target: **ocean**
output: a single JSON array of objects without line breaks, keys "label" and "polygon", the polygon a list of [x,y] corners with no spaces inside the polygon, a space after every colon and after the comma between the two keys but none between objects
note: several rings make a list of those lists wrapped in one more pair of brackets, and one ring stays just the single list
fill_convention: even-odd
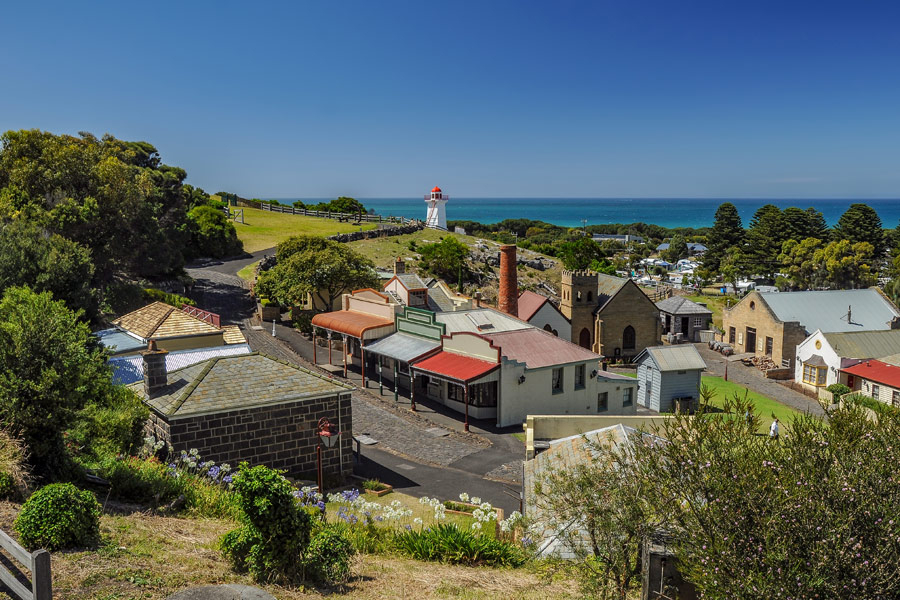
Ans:
[{"label": "ocean", "polygon": [[[746,228],[756,209],[766,204],[773,204],[782,208],[794,206],[804,209],[812,206],[822,213],[829,225],[834,225],[852,203],[866,203],[879,213],[884,228],[895,228],[900,220],[900,199],[855,200],[835,199],[716,199],[664,198],[642,199],[616,198],[457,198],[451,196],[446,206],[447,220],[468,220],[484,223],[493,223],[508,219],[522,218],[543,221],[566,227],[581,227],[583,218],[590,225],[642,222],[667,227],[704,227],[713,225],[715,211],[724,201],[735,204]],[[425,219],[426,204],[422,197],[412,198],[358,198],[367,207],[382,215]],[[329,200],[321,198],[301,198],[305,203],[315,203]],[[289,205],[299,198],[275,199]]]}]

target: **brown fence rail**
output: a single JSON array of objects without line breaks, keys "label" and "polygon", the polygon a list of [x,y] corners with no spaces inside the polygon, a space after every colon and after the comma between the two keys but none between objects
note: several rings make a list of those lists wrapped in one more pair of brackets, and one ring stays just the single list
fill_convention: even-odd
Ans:
[{"label": "brown fence rail", "polygon": [[382,223],[415,224],[419,220],[402,217],[375,215],[364,213],[344,213],[303,209],[284,205],[259,202],[245,201],[238,201],[238,206],[244,206],[279,213],[332,219],[349,222],[357,223],[361,222],[372,223]]},{"label": "brown fence rail", "polygon": [[4,561],[4,564],[0,564],[0,581],[18,600],[52,600],[51,555],[45,550],[40,550],[30,553],[4,532],[0,530],[0,547],[7,551],[11,557],[31,572],[31,588],[21,581],[28,578],[17,570],[9,570],[15,568],[11,561]]}]

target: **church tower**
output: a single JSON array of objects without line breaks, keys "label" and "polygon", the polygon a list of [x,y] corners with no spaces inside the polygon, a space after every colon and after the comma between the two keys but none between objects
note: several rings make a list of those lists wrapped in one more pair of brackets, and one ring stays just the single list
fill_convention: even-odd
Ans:
[{"label": "church tower", "polygon": [[593,312],[597,305],[596,297],[599,282],[597,273],[585,270],[572,271],[563,270],[562,277],[560,311],[571,322],[572,342],[592,351],[594,344],[594,316]]},{"label": "church tower", "polygon": [[445,207],[449,197],[444,195],[439,187],[435,186],[431,192],[430,196],[426,195],[424,198],[427,205],[426,227],[443,230],[447,230],[446,211]]}]

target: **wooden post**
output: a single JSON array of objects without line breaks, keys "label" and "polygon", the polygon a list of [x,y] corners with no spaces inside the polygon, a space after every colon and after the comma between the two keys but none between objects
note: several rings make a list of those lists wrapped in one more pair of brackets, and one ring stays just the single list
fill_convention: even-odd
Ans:
[{"label": "wooden post", "polygon": [[469,392],[468,383],[464,383],[464,388],[465,413],[464,431],[469,432],[469,419],[468,412],[469,402],[468,400],[469,396]]},{"label": "wooden post", "polygon": [[344,378],[347,378],[347,344],[346,335],[342,335],[342,352],[343,360],[344,374]]},{"label": "wooden post", "polygon": [[316,346],[317,344],[316,329],[317,328],[313,327],[313,362],[314,366],[317,365],[317,356]]},{"label": "wooden post", "polygon": [[399,376],[398,367],[399,363],[395,358],[394,363],[394,399],[396,403],[398,400],[398,386]]},{"label": "wooden post", "polygon": [[332,333],[329,329],[327,338],[328,340],[328,355],[329,367],[332,363],[332,345],[331,341],[332,339],[331,337]]},{"label": "wooden post", "polygon": [[52,596],[51,557],[50,553],[46,550],[41,549],[32,554],[32,580],[33,600],[51,600]]},{"label": "wooden post", "polygon": [[410,367],[410,393],[411,407],[411,411],[416,412],[415,403],[415,378],[414,371]]},{"label": "wooden post", "polygon": [[362,385],[363,389],[366,389],[365,362],[365,356],[364,349],[363,340],[364,339],[360,338],[360,345],[361,363]]}]

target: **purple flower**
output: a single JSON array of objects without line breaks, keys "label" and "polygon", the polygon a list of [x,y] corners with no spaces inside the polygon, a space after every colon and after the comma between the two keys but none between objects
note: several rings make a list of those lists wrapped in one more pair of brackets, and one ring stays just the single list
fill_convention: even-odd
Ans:
[{"label": "purple flower", "polygon": [[326,505],[324,501],[320,501],[315,505],[318,507],[320,511],[324,513],[326,509]]},{"label": "purple flower", "polygon": [[214,466],[209,469],[208,474],[209,477],[214,480],[217,478],[220,472],[220,467],[218,466]]},{"label": "purple flower", "polygon": [[223,478],[223,482],[227,484],[231,484],[232,482],[232,477],[231,475],[227,475]]}]

